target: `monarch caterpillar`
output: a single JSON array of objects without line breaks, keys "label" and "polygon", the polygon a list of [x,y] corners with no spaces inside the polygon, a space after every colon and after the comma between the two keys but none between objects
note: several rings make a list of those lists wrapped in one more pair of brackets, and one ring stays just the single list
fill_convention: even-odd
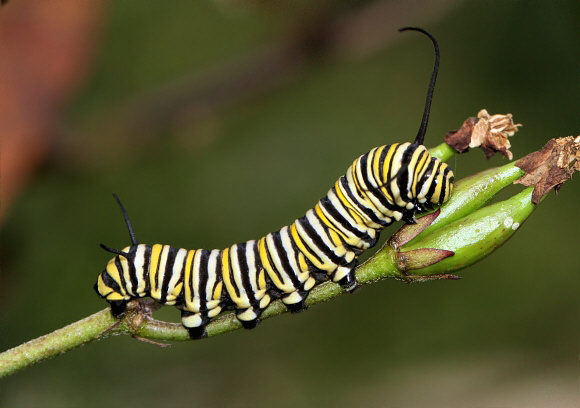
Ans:
[{"label": "monarch caterpillar", "polygon": [[420,32],[431,38],[435,51],[435,62],[429,86],[421,125],[414,141],[380,146],[357,158],[323,198],[303,216],[292,223],[257,240],[252,240],[221,250],[188,250],[157,244],[150,246],[138,242],[127,213],[118,197],[114,194],[123,214],[131,239],[131,245],[121,250],[113,249],[101,244],[102,249],[115,254],[98,278],[95,288],[98,294],[109,302],[114,316],[119,317],[124,315],[128,300],[149,296],[162,304],[174,305],[181,310],[182,322],[192,338],[200,338],[206,335],[205,326],[225,309],[235,309],[236,316],[244,327],[250,329],[255,327],[263,310],[275,299],[280,298],[292,313],[305,310],[304,301],[311,289],[322,281],[329,279],[340,284],[347,291],[351,292],[358,286],[354,272],[359,254],[375,245],[382,229],[401,219],[408,223],[415,223],[414,214],[448,201],[453,187],[453,174],[448,165],[431,156],[423,145],[440,58],[438,45],[434,37],[423,29],[412,27],[404,27],[398,31],[412,30]]}]

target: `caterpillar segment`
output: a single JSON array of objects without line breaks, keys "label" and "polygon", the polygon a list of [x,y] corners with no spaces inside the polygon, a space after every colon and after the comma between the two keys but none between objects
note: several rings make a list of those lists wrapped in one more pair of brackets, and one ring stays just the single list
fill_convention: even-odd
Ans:
[{"label": "caterpillar segment", "polygon": [[181,310],[182,323],[192,338],[200,338],[205,336],[205,327],[211,319],[220,314],[224,307],[226,297],[222,275],[223,266],[221,250],[210,250],[200,249],[198,250],[190,250],[186,258],[182,299],[179,306]]}]

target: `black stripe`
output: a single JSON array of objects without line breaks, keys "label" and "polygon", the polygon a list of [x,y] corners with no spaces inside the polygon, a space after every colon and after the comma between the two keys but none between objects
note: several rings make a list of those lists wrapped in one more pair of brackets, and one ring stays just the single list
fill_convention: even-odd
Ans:
[{"label": "black stripe", "polygon": [[[354,195],[351,189],[346,174],[339,179],[339,180],[345,191],[348,196],[361,212],[365,214],[371,221],[377,224],[381,225],[385,227],[391,224],[391,222],[387,222],[382,220],[378,218],[375,212],[371,209],[363,205]],[[353,186],[358,195],[362,193],[354,186]]]},{"label": "black stripe", "polygon": [[152,291],[157,291],[159,288],[159,275],[160,267],[162,259],[162,255],[164,250],[164,246],[162,246],[162,247],[157,260],[156,271],[157,271],[155,277],[153,284]]},{"label": "black stripe", "polygon": [[450,184],[454,182],[454,178],[453,176],[449,176],[450,173],[452,173],[451,168],[448,166],[445,171],[445,175],[446,179],[449,179],[449,182]]},{"label": "black stripe", "polygon": [[165,271],[162,283],[161,292],[161,297],[159,301],[160,303],[164,303],[167,301],[167,297],[169,289],[169,284],[174,272],[173,269],[175,262],[176,255],[179,249],[173,247],[169,247],[167,256],[167,260],[165,264]]},{"label": "black stripe", "polygon": [[[250,274],[250,270],[251,266],[248,265],[248,261],[246,251],[247,242],[234,245],[237,249],[238,259],[240,272],[242,280],[242,285],[250,302],[253,306],[256,302],[256,299],[254,291],[251,285]],[[232,258],[230,258],[230,262],[232,262]],[[230,266],[231,269],[231,263]]]},{"label": "black stripe", "polygon": [[332,248],[327,247],[318,234],[314,228],[306,218],[307,217],[303,217],[298,219],[304,230],[310,239],[312,243],[316,246],[329,258],[331,262],[337,264],[337,265],[341,262],[342,258],[337,256],[332,250]]},{"label": "black stripe", "polygon": [[[409,194],[409,190],[408,185],[410,177],[410,164],[414,155],[418,145],[411,144],[402,152],[401,157],[401,165],[400,174],[397,178],[397,185],[399,189],[399,195],[401,199],[405,202],[410,202]],[[411,178],[415,176],[413,175]]]},{"label": "black stripe", "polygon": [[[354,227],[352,225],[337,209],[335,205],[326,196],[320,200],[320,205],[326,210],[330,217],[346,230],[352,233],[356,237],[365,241],[370,241],[371,239],[369,235],[365,232],[361,231]],[[335,188],[333,186],[332,190],[336,194]],[[343,206],[344,210],[348,211],[344,206]]]},{"label": "black stripe", "polygon": [[432,158],[432,167],[431,171],[432,175],[434,173],[435,175],[431,182],[426,198],[431,202],[434,193],[437,185],[437,183],[438,163],[437,163],[435,158]]},{"label": "black stripe", "polygon": [[104,270],[101,274],[103,281],[103,282],[107,288],[116,293],[117,293],[121,294],[122,290],[118,283],[112,278],[106,270]]},{"label": "black stripe", "polygon": [[[368,166],[370,161],[370,169],[366,167],[366,173],[368,178],[368,170],[370,170],[370,174],[376,185],[379,186],[381,182],[380,181],[380,180],[376,178],[377,176],[374,171],[374,165],[375,161],[380,160],[380,156],[377,156],[376,152],[377,148],[370,150],[366,155],[367,157],[367,161],[366,165]],[[375,187],[370,187],[371,189]]]},{"label": "black stripe", "polygon": [[[256,271],[260,272],[264,270],[264,266],[262,264],[259,249],[259,240],[256,240],[253,246]],[[264,273],[264,276],[266,283],[265,289],[269,289],[271,286],[271,281],[267,273]],[[258,279],[259,277],[259,272],[257,278]],[[259,283],[258,286],[259,288]]]},{"label": "black stripe", "polygon": [[[199,262],[198,281],[199,293],[197,294],[200,299],[200,311],[207,309],[206,305],[207,299],[207,287],[209,276],[208,265],[209,261],[209,257],[210,251],[204,249],[198,251],[202,251],[199,257]],[[194,284],[193,279],[194,263],[192,259],[191,272],[190,277],[192,297],[195,297]],[[195,253],[194,256],[195,259]]]},{"label": "black stripe", "polygon": [[[399,175],[397,174],[391,177],[391,175],[393,168],[393,164],[394,160],[398,157],[401,146],[399,143],[388,146],[389,151],[393,148],[393,154],[391,154],[388,162],[386,168],[386,173],[383,173],[383,177],[382,184],[388,191],[389,195],[393,196],[392,190],[390,188],[391,181]],[[380,171],[384,171],[384,164]]]},{"label": "black stripe", "polygon": [[[185,271],[187,263],[187,260],[188,252],[186,249],[185,255],[183,258],[182,263],[180,267],[180,272],[179,270],[180,275],[179,279],[176,284],[176,287],[180,282],[184,284],[185,284]],[[182,303],[185,296],[185,289],[183,285],[182,286],[180,290],[180,291],[176,296],[176,304],[178,304]]]},{"label": "black stripe", "polygon": [[[391,212],[396,211],[400,211],[400,207],[395,204],[391,204],[383,193],[380,192],[379,188],[372,188],[370,181],[368,178],[368,170],[367,155],[363,155],[360,159],[361,159],[361,173],[363,178],[364,184],[366,184],[369,189],[366,193],[371,194],[381,203],[381,205]],[[389,185],[389,179],[390,171],[392,167],[392,163],[390,160],[388,168],[387,181],[385,186],[388,192],[392,196],[394,196],[391,191]],[[386,226],[391,224],[393,222],[390,222],[385,225],[385,221],[378,223]],[[378,209],[374,208],[375,212],[380,214],[381,213]],[[396,153],[392,155],[391,161],[395,157]],[[390,216],[390,213],[385,215]],[[397,145],[397,150],[399,147]]]},{"label": "black stripe", "polygon": [[357,167],[359,168],[360,172],[359,171],[355,171],[353,175],[357,177],[358,177],[359,173],[362,175],[362,180],[369,191],[373,189],[372,185],[369,179],[368,178],[368,156],[370,152],[365,154],[360,157],[357,163]]},{"label": "black stripe", "polygon": [[[379,160],[379,167],[378,165],[379,171],[379,176],[383,175],[384,163],[387,155],[392,145],[389,145],[384,147],[378,160]],[[378,180],[376,184],[381,185],[384,183],[384,180]]]},{"label": "black stripe", "polygon": [[119,280],[120,280],[119,284],[123,291],[127,292],[128,293],[125,279],[121,262],[120,257],[118,254],[115,258],[115,266],[117,269],[119,276]]},{"label": "black stripe", "polygon": [[397,183],[400,175],[404,171],[404,167],[402,165],[399,169],[393,176],[392,174],[394,169],[393,168],[395,161],[401,161],[402,153],[401,154],[402,145],[398,144],[394,144],[394,149],[393,153],[390,157],[389,162],[387,168],[386,174],[384,174],[384,186],[388,193],[393,199],[394,203],[392,204],[386,200],[387,204],[387,208],[391,211],[401,211],[401,208],[396,204],[396,200],[401,194],[397,195],[392,191],[391,184],[393,180]]},{"label": "black stripe", "polygon": [[447,188],[448,184],[447,183],[449,179],[449,175],[450,169],[449,167],[446,167],[442,175],[442,186],[441,193],[439,201],[439,204],[442,204],[442,201],[445,197],[447,193]]},{"label": "black stripe", "polygon": [[149,276],[150,276],[150,267],[151,257],[152,247],[150,246],[145,246],[144,258],[143,267],[143,278],[145,281],[145,293],[150,293],[151,287]]},{"label": "black stripe", "polygon": [[273,234],[278,233],[279,235],[279,231],[278,231],[267,234],[263,239],[264,239],[264,244],[265,250],[268,260],[269,263],[272,269],[272,270],[267,272],[272,272],[277,276],[278,280],[283,281],[283,277],[282,276],[278,270],[274,262],[273,263],[273,258],[271,254],[270,255],[271,249],[268,243],[268,236],[272,236]]},{"label": "black stripe", "polygon": [[[218,283],[223,282],[223,265],[221,259],[223,251],[221,250],[212,250],[217,252],[216,261],[216,266],[214,271],[210,271],[215,274],[215,285],[212,289],[211,297],[213,298],[213,292]],[[227,300],[227,291],[222,288],[220,301]],[[207,310],[207,304],[206,307]]]},{"label": "black stripe", "polygon": [[[318,255],[318,254],[314,253],[310,247],[309,243],[304,240],[301,235],[298,229],[298,226],[296,226],[296,230],[299,238],[303,245],[307,248],[307,252],[303,252],[304,254],[307,258],[310,256],[314,257],[319,263],[323,263],[322,260]],[[302,224],[302,220],[304,219],[305,221],[305,216],[303,216],[295,221],[295,224]]]},{"label": "black stripe", "polygon": [[[415,195],[418,195],[421,190],[422,182],[420,181],[425,179],[425,173],[429,170],[429,166],[431,162],[431,156],[427,150],[423,150],[419,156],[417,163],[423,160],[423,156],[427,155],[427,158],[421,167],[416,169],[414,176],[416,179]],[[423,174],[420,179],[418,176],[421,172]]]},{"label": "black stripe", "polygon": [[[428,158],[419,169],[419,165],[424,156],[429,154],[426,150],[422,150],[419,154],[416,161],[417,165],[415,167],[412,178],[416,185],[416,190],[414,194],[415,199],[418,192],[419,190],[420,192],[419,185],[419,180],[418,175],[421,173],[422,169],[426,167],[429,162]],[[409,196],[411,195],[411,191],[408,192]],[[412,182],[411,185],[413,184]]]},{"label": "black stripe", "polygon": [[[423,174],[423,175],[419,181],[417,187],[418,191],[422,190],[424,185],[428,180],[432,174],[434,163],[434,158],[430,157],[432,158],[426,163],[426,168]],[[424,197],[429,201],[427,195]]]},{"label": "black stripe", "polygon": [[[283,269],[289,277],[294,287],[297,288],[299,287],[301,283],[297,276],[296,271],[292,267],[290,263],[287,251],[284,248],[281,236],[282,232],[281,230],[273,235],[273,239],[275,248],[279,259],[280,259]],[[290,235],[290,241],[292,238]]]},{"label": "black stripe", "polygon": [[[230,281],[234,289],[234,293],[236,297],[240,297],[240,292],[235,280],[233,272],[231,255],[229,255],[230,259],[229,260],[229,266],[228,271],[223,271],[223,273],[228,273],[230,278]],[[231,254],[231,248],[228,253]]]},{"label": "black stripe", "polygon": [[138,285],[138,279],[136,275],[136,269],[135,265],[136,253],[138,246],[134,245],[135,246],[131,246],[128,252],[129,257],[126,257],[128,264],[129,275],[132,286],[132,294],[133,296],[137,294],[136,292]]}]

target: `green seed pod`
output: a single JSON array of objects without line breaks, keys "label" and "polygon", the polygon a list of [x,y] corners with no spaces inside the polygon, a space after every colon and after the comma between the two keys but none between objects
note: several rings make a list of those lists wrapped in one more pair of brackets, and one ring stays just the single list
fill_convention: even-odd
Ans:
[{"label": "green seed pod", "polygon": [[493,197],[497,193],[517,179],[525,175],[524,171],[514,165],[513,162],[503,166],[486,170],[465,178],[456,183],[451,198],[444,206],[440,208],[440,215],[422,232],[415,239],[419,239],[448,224],[469,215],[489,202]]},{"label": "green seed pod", "polygon": [[421,260],[413,260],[413,252],[419,249],[438,248],[454,252],[454,255],[431,265],[416,271],[418,276],[429,276],[443,274],[469,266],[484,258],[508,240],[536,207],[531,201],[533,188],[529,188],[507,200],[487,206],[425,235],[426,230],[422,234],[423,238],[415,239],[409,244],[402,247],[396,256],[399,260],[405,257],[405,262],[396,262],[399,266],[403,265],[403,270],[409,270],[415,263],[424,262],[424,253]]}]

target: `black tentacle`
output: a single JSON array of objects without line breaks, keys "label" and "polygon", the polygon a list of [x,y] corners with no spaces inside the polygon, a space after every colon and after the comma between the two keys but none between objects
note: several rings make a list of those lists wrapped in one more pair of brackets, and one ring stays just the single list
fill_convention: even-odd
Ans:
[{"label": "black tentacle", "polygon": [[421,124],[416,137],[413,143],[416,144],[423,144],[427,128],[434,89],[439,67],[440,55],[438,44],[435,38],[428,32],[422,28],[414,27],[404,27],[397,30],[400,32],[410,30],[419,32],[424,34],[430,38],[434,46],[435,52],[435,61],[429,85],[422,119]]}]

